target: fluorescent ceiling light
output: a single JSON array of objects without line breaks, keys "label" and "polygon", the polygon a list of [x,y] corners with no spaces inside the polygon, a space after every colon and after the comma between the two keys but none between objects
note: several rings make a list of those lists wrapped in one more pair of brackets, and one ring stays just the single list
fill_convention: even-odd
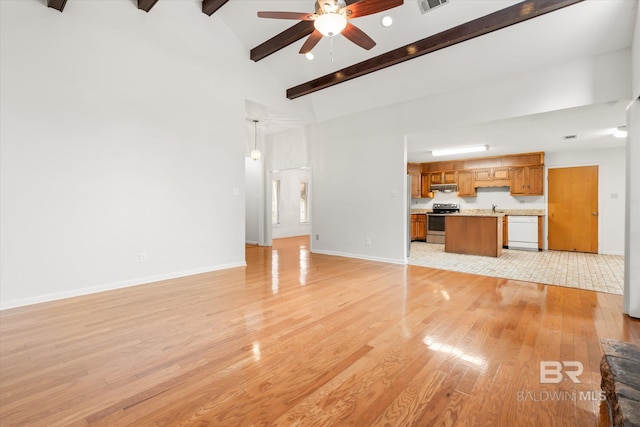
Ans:
[{"label": "fluorescent ceiling light", "polygon": [[613,133],[613,136],[617,138],[624,138],[628,135],[627,134],[626,126],[619,126],[618,129],[617,127]]},{"label": "fluorescent ceiling light", "polygon": [[489,145],[475,145],[477,146],[454,147],[455,148],[437,149],[431,151],[433,156],[441,156],[457,154],[469,153],[485,151],[489,149]]}]

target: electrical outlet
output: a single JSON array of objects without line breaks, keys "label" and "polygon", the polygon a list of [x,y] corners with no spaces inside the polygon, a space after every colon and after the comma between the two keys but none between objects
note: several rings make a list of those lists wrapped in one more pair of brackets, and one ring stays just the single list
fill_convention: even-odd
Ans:
[{"label": "electrical outlet", "polygon": [[319,240],[319,234],[315,234],[315,240]]},{"label": "electrical outlet", "polygon": [[371,238],[366,238],[365,242],[366,246],[370,246],[371,244]]},{"label": "electrical outlet", "polygon": [[147,256],[145,252],[141,252],[139,255],[139,262],[142,263],[146,262],[147,260]]}]

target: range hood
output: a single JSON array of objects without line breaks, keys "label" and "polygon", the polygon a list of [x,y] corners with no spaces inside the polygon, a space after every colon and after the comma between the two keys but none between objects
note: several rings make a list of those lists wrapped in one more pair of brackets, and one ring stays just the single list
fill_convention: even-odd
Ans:
[{"label": "range hood", "polygon": [[437,191],[450,193],[451,192],[457,191],[457,185],[455,184],[432,184],[430,187],[430,191]]}]

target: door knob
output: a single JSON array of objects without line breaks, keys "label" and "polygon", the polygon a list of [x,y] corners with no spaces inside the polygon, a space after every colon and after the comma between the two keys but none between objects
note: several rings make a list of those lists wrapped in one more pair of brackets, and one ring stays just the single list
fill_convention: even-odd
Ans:
[{"label": "door knob", "polygon": [[594,216],[598,216],[598,212],[592,212],[593,217]]}]

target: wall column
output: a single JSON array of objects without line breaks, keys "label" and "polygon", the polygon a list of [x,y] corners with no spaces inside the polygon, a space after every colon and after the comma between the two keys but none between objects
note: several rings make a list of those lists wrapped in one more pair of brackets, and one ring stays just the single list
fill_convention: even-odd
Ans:
[{"label": "wall column", "polygon": [[627,110],[627,128],[628,132],[626,146],[626,212],[625,237],[624,302],[624,312],[635,318],[640,318],[640,96],[630,104]]}]

